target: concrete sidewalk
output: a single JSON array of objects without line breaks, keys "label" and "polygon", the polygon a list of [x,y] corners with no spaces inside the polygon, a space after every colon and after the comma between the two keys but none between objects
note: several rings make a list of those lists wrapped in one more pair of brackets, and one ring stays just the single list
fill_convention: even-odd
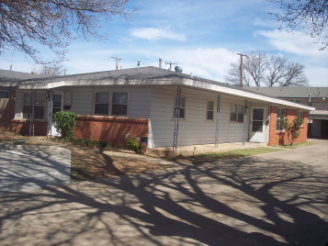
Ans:
[{"label": "concrete sidewalk", "polygon": [[328,140],[314,146],[265,154],[256,156],[194,166],[184,166],[180,163],[179,168],[158,171],[72,184],[59,187],[51,187],[23,192],[4,194],[0,196],[0,214],[1,222],[0,245],[225,245],[247,246],[258,245],[302,245],[306,246],[323,245],[328,233],[328,152]]},{"label": "concrete sidewalk", "polygon": [[53,146],[16,145],[4,144],[0,144],[0,194],[6,192],[12,192],[29,189],[42,188],[49,185],[57,185],[70,183],[71,154],[70,150]]}]

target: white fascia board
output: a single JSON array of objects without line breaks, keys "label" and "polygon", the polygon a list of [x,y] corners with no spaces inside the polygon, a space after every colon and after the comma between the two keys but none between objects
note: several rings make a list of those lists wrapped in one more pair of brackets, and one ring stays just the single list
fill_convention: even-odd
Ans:
[{"label": "white fascia board", "polygon": [[224,87],[220,85],[216,85],[211,83],[202,82],[188,79],[184,79],[184,85],[201,88],[205,89],[219,92],[251,99],[268,102],[275,104],[283,105],[285,106],[302,109],[312,111],[310,110],[315,110],[315,108],[292,102],[286,101],[281,99],[273,98],[266,96],[243,91],[227,87]]},{"label": "white fascia board", "polygon": [[59,87],[68,86],[127,86],[150,85],[182,85],[190,87],[199,88],[218,92],[241,97],[249,99],[252,99],[279,105],[311,111],[315,110],[315,108],[292,102],[287,101],[280,99],[257,94],[250,92],[243,91],[232,88],[222,86],[218,84],[203,82],[185,78],[175,77],[176,78],[144,79],[124,79],[86,80],[81,80],[65,81],[37,84],[29,83],[31,84],[23,84],[19,85],[19,89],[51,89]]}]

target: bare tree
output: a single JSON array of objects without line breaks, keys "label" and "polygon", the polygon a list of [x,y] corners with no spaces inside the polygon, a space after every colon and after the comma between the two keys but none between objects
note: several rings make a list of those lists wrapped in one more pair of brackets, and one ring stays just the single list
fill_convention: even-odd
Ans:
[{"label": "bare tree", "polygon": [[289,62],[286,68],[285,75],[280,85],[285,87],[286,86],[290,86],[288,87],[295,86],[309,86],[308,81],[304,73],[305,66],[299,63],[295,62]]},{"label": "bare tree", "polygon": [[[266,0],[270,2],[280,5],[280,9],[282,9],[284,13],[268,13],[275,16],[278,22],[282,23],[279,29],[285,29],[291,33],[296,27],[300,26],[309,30],[311,37],[316,39],[316,42],[319,42],[323,33],[327,31],[328,23],[328,0],[299,0],[295,1],[281,0]],[[326,34],[322,39],[323,47],[319,49],[324,51],[328,46],[328,37]]]},{"label": "bare tree", "polygon": [[262,51],[251,51],[246,57],[244,65],[246,71],[249,73],[252,78],[255,85],[259,87],[264,78],[267,65],[267,59],[266,52]]},{"label": "bare tree", "polygon": [[286,75],[287,59],[283,57],[277,56],[271,56],[270,58],[270,62],[267,63],[267,67],[268,73],[266,77],[265,76],[264,84],[265,84],[270,87],[272,87],[277,84],[281,84],[282,80]]},{"label": "bare tree", "polygon": [[46,46],[55,53],[59,61],[65,59],[66,49],[73,38],[81,37],[87,40],[91,37],[102,38],[107,35],[101,35],[96,31],[101,27],[99,23],[110,20],[112,16],[119,16],[127,19],[135,10],[129,11],[124,8],[128,0],[94,0],[90,1],[70,0],[1,0],[0,9],[0,33],[1,49],[16,49],[22,51],[34,59],[37,63],[44,63],[39,56],[40,52],[32,46],[36,43]]},{"label": "bare tree", "polygon": [[[287,58],[273,55],[268,60],[266,53],[262,51],[251,51],[247,56],[244,63],[243,68],[243,85],[248,86],[254,85],[258,87],[264,84],[271,87],[276,85],[285,86],[308,86],[308,81],[304,73],[305,66],[299,63],[295,62],[289,62]],[[233,85],[240,85],[240,70],[239,63],[231,63],[231,67],[228,71],[228,74],[225,78],[226,81]]]},{"label": "bare tree", "polygon": [[32,74],[37,74],[47,76],[58,76],[63,75],[64,71],[64,68],[60,65],[55,64],[51,66],[43,66],[39,69],[38,69],[34,67],[31,71]]},{"label": "bare tree", "polygon": [[[238,63],[231,63],[230,65],[230,69],[228,70],[228,74],[229,75],[225,76],[225,80],[230,84],[239,86],[240,84],[240,65],[239,67],[240,62]],[[251,80],[249,76],[246,72],[244,66],[243,68],[243,86],[250,86],[250,84]]]}]

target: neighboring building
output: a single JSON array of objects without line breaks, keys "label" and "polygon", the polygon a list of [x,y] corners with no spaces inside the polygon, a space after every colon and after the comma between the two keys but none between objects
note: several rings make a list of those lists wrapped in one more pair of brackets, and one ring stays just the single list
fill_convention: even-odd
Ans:
[{"label": "neighboring building", "polygon": [[309,115],[308,130],[308,137],[328,138],[328,87],[244,87],[251,91],[260,93],[266,95],[290,101],[304,105],[315,107],[315,111],[310,111]]},{"label": "neighboring building", "polygon": [[0,69],[0,130],[3,131],[10,131],[11,127],[11,121],[14,117],[15,107],[15,99],[16,95],[15,91],[15,87],[12,86],[6,87],[3,86],[3,83],[19,81],[23,79],[29,79],[37,77],[41,77],[40,76],[27,73],[13,71],[5,70]]},{"label": "neighboring building", "polygon": [[279,126],[279,118],[283,112],[291,120],[299,115],[304,118],[304,126],[301,130],[301,135],[296,141],[306,141],[308,114],[312,107],[274,98],[222,83],[154,67],[143,67],[130,69],[44,78],[8,83],[7,86],[16,86],[16,102],[15,117],[12,121],[12,130],[17,133],[28,134],[31,109],[31,91],[35,98],[34,112],[35,124],[34,131],[36,135],[56,134],[51,121],[52,113],[62,110],[69,110],[78,114],[75,137],[110,141],[114,144],[120,144],[130,138],[135,138],[150,148],[188,145],[208,144],[247,141],[262,142],[272,145],[286,142],[286,135]]}]

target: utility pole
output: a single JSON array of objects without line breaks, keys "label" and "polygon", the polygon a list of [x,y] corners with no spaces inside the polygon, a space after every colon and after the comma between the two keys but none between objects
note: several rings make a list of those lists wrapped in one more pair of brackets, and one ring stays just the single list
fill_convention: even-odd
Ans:
[{"label": "utility pole", "polygon": [[110,57],[116,60],[116,70],[118,70],[118,61],[122,60],[120,59],[122,58],[114,57]]},{"label": "utility pole", "polygon": [[172,63],[171,61],[169,62],[165,62],[166,66],[168,64],[170,65],[170,69],[171,71],[172,65],[178,64],[176,63]]},{"label": "utility pole", "polygon": [[247,55],[241,53],[237,53],[237,55],[240,55],[240,87],[243,87],[243,71],[242,73],[243,69],[243,58],[242,58],[243,56],[247,57]]}]

